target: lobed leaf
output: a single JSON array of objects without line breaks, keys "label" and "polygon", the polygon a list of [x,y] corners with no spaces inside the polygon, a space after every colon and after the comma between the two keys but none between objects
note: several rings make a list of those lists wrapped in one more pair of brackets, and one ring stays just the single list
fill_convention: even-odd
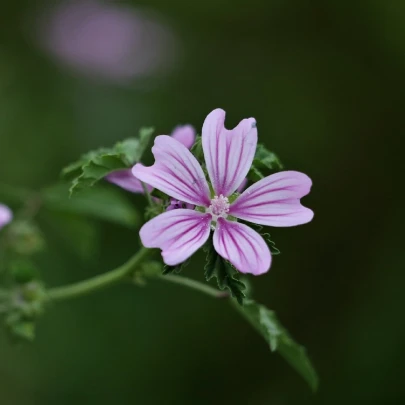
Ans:
[{"label": "lobed leaf", "polygon": [[89,152],[84,155],[77,161],[69,165],[62,170],[62,176],[71,180],[72,184],[69,190],[71,195],[79,191],[90,187],[110,173],[117,170],[128,168],[140,160],[149,142],[154,130],[153,128],[142,128],[139,133],[138,137],[134,138],[130,138],[118,143],[113,148],[101,148],[97,150]]},{"label": "lobed leaf", "polygon": [[164,266],[162,274],[164,275],[171,274],[173,273],[178,274],[182,271],[183,271],[185,267],[187,267],[190,261],[190,259],[187,259],[186,261],[175,266],[171,266],[167,265]]},{"label": "lobed leaf", "polygon": [[227,261],[217,254],[212,243],[212,239],[211,238],[204,248],[207,254],[205,269],[205,277],[208,282],[213,278],[216,278],[218,286],[222,291],[227,289],[240,305],[243,305],[246,297],[245,291],[247,286],[243,282],[239,280],[237,270]]},{"label": "lobed leaf", "polygon": [[252,300],[248,300],[242,308],[238,307],[238,309],[252,325],[264,338],[268,343],[272,352],[278,351],[281,355],[306,381],[310,386],[313,391],[317,390],[319,382],[317,374],[306,352],[305,348],[294,341],[286,329],[282,326],[275,313],[264,306]]},{"label": "lobed leaf", "polygon": [[267,176],[272,173],[283,169],[283,165],[277,155],[270,151],[262,144],[258,144],[257,147],[252,165],[250,170],[247,176],[252,181],[256,182]]}]

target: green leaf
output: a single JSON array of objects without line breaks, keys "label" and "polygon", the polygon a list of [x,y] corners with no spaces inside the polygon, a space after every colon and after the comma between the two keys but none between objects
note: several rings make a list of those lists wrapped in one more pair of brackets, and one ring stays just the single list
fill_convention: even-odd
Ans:
[{"label": "green leaf", "polygon": [[168,195],[157,189],[153,189],[151,193],[151,196],[159,199],[165,201],[169,200],[171,198]]},{"label": "green leaf", "polygon": [[254,164],[253,162],[252,165],[247,175],[247,178],[252,181],[255,182],[256,182],[266,177]]},{"label": "green leaf", "polygon": [[170,266],[166,265],[164,266],[162,274],[165,275],[174,273],[178,274],[182,271],[183,271],[185,267],[187,267],[190,261],[189,259],[184,262],[176,266]]},{"label": "green leaf", "polygon": [[213,246],[211,238],[204,248],[207,254],[206,263],[204,270],[206,279],[209,282],[212,278],[216,278],[219,287],[222,291],[227,289],[240,305],[243,305],[246,297],[245,293],[246,285],[238,279],[238,272],[230,263],[217,254]]},{"label": "green leaf", "polygon": [[269,170],[280,170],[284,168],[280,160],[276,154],[270,151],[262,144],[258,144],[256,150],[254,159],[256,162],[259,168],[266,168]]},{"label": "green leaf", "polygon": [[266,232],[267,233],[260,233],[260,234],[263,238],[267,244],[270,250],[272,255],[278,255],[281,253],[279,249],[276,247],[275,242],[271,239],[271,235],[270,234]]},{"label": "green leaf", "polygon": [[43,190],[44,204],[47,208],[58,212],[78,214],[130,227],[136,226],[139,221],[138,214],[130,200],[119,189],[112,187],[99,187],[86,190],[69,198],[66,184],[60,184]]},{"label": "green leaf", "polygon": [[202,139],[200,135],[197,135],[196,139],[190,151],[196,158],[199,162],[203,157]]},{"label": "green leaf", "polygon": [[117,170],[128,168],[140,160],[149,142],[154,130],[153,128],[141,128],[138,138],[130,138],[118,143],[113,148],[103,148],[89,152],[81,157],[81,159],[69,165],[62,170],[62,176],[72,181],[70,189],[71,196],[76,192],[90,187],[110,173]]},{"label": "green leaf", "polygon": [[270,151],[262,144],[258,144],[256,150],[254,159],[250,170],[247,176],[249,179],[255,182],[260,180],[273,172],[275,172],[283,169],[283,165],[277,155]]},{"label": "green leaf", "polygon": [[243,307],[235,306],[252,325],[264,338],[268,343],[272,352],[276,351],[280,353],[283,358],[307,381],[313,391],[317,390],[319,382],[317,374],[306,352],[305,348],[294,341],[286,329],[282,326],[275,313],[264,306],[253,301],[246,301]]}]

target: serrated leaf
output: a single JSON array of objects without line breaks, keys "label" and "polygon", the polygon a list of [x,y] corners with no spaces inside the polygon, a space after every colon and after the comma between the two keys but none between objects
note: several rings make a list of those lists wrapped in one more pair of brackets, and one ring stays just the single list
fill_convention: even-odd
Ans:
[{"label": "serrated leaf", "polygon": [[178,274],[186,268],[184,267],[187,267],[190,261],[191,260],[186,260],[185,262],[178,264],[180,265],[172,266],[166,265],[164,266],[162,274],[164,275],[171,274],[173,273]]},{"label": "serrated leaf", "polygon": [[276,247],[275,242],[271,239],[271,235],[268,233],[260,233],[260,234],[263,238],[267,244],[270,250],[272,255],[278,255],[281,253],[279,249]]},{"label": "serrated leaf", "polygon": [[278,171],[283,169],[283,165],[277,155],[270,151],[262,144],[258,144],[257,147],[252,165],[250,170],[247,176],[251,181],[257,182],[271,173]]},{"label": "serrated leaf", "polygon": [[270,233],[266,232],[265,231],[263,226],[258,224],[251,223],[246,221],[240,220],[240,222],[241,222],[255,230],[258,233],[262,236],[268,246],[270,250],[272,255],[278,255],[282,252],[277,248],[275,243],[271,238],[271,237]]},{"label": "serrated leaf", "polygon": [[136,226],[139,221],[139,217],[133,205],[127,197],[118,189],[111,187],[99,187],[86,190],[69,198],[66,184],[60,184],[44,190],[43,195],[44,203],[46,207],[52,210],[65,213],[72,213],[86,216],[130,227]]},{"label": "serrated leaf", "polygon": [[264,338],[269,344],[271,351],[278,351],[284,359],[307,381],[313,391],[317,390],[319,382],[317,374],[306,352],[305,348],[294,341],[286,329],[282,326],[275,313],[264,306],[253,301],[245,301],[245,305],[237,308],[252,325]]},{"label": "serrated leaf", "polygon": [[70,189],[71,196],[76,192],[90,187],[110,173],[120,169],[128,168],[140,160],[148,144],[153,133],[153,128],[142,128],[139,133],[138,137],[128,139],[118,143],[113,148],[101,148],[97,150],[89,152],[81,157],[78,161],[69,165],[62,170],[62,176],[72,181]]},{"label": "serrated leaf", "polygon": [[258,144],[256,150],[254,158],[254,162],[259,169],[267,169],[273,171],[280,170],[284,168],[280,160],[276,154],[270,151],[262,144]]},{"label": "serrated leaf", "polygon": [[227,289],[240,305],[243,305],[246,297],[245,293],[246,287],[244,283],[238,279],[238,273],[234,267],[227,261],[217,254],[210,239],[204,248],[207,254],[205,269],[205,276],[207,281],[209,281],[213,278],[216,278],[218,286],[222,291]]}]

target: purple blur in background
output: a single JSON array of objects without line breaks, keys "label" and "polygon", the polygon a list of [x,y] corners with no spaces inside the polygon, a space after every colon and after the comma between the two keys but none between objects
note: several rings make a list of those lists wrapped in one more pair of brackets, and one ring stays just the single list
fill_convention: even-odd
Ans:
[{"label": "purple blur in background", "polygon": [[0,229],[7,225],[9,223],[10,223],[13,217],[12,211],[6,206],[0,203]]},{"label": "purple blur in background", "polygon": [[42,48],[61,64],[66,66],[78,73],[117,82],[123,82],[167,71],[172,67],[176,52],[176,41],[170,28],[151,15],[139,10],[119,4],[105,3],[94,0],[63,2],[48,10],[39,20],[39,40]]}]

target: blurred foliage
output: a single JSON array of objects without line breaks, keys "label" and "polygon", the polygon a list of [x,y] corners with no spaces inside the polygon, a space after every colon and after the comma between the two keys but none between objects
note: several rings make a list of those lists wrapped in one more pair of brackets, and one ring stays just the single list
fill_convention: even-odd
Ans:
[{"label": "blurred foliage", "polygon": [[[253,404],[400,404],[405,401],[402,311],[405,301],[403,291],[405,258],[402,243],[404,193],[401,188],[405,93],[405,6],[404,2],[293,0],[210,1],[156,0],[131,1],[133,7],[146,7],[168,21],[176,33],[182,49],[176,72],[123,86],[84,78],[53,62],[35,43],[31,25],[47,2],[7,1],[3,4],[0,28],[0,181],[37,189],[54,184],[61,169],[86,151],[133,136],[142,125],[154,125],[161,135],[180,123],[191,123],[199,130],[206,115],[217,106],[226,109],[228,128],[248,116],[257,118],[260,141],[282,158],[285,168],[303,171],[311,176],[315,187],[304,203],[316,211],[312,224],[292,229],[271,229],[283,254],[274,258],[272,272],[252,281],[258,301],[274,309],[295,338],[306,346],[320,375],[320,391],[314,396],[282,360],[268,354],[268,347],[225,305],[195,293],[153,282],[142,288],[122,286],[52,308],[40,319],[39,333],[32,345],[12,346],[4,336],[1,343],[0,398],[4,404],[122,404]],[[57,220],[40,214],[37,221],[48,237],[46,254],[37,255],[36,264],[48,285],[60,285],[104,272],[127,259],[139,245],[136,231],[113,223],[99,224],[96,237],[99,244],[90,262],[72,253],[73,238],[63,234]],[[203,278],[200,254],[183,272]],[[127,195],[134,207],[143,208],[142,197]],[[88,242],[91,236],[76,240],[78,246]],[[68,210],[58,215],[77,215]]]}]

